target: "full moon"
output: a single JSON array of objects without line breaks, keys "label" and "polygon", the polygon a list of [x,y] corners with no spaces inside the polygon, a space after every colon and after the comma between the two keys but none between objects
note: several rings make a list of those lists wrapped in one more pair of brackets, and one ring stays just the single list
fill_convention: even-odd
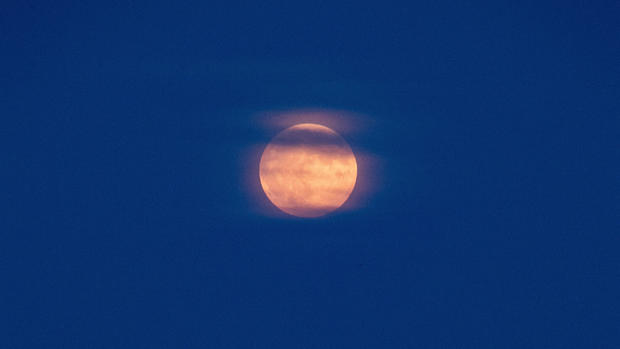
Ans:
[{"label": "full moon", "polygon": [[300,217],[318,217],[336,210],[347,200],[355,185],[357,176],[357,164],[356,159],[350,147],[342,137],[330,128],[317,124],[306,123],[295,125],[286,129],[273,138],[264,151],[261,158],[259,168],[260,181],[265,194],[273,204],[286,213]]}]

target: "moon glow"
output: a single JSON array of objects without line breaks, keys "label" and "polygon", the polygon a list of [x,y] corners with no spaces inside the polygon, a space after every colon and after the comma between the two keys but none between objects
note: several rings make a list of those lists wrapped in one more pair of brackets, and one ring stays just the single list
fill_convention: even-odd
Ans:
[{"label": "moon glow", "polygon": [[274,137],[265,149],[260,160],[259,171],[261,185],[266,195],[273,204],[286,213],[300,217],[319,217],[337,209],[347,200],[355,185],[357,176],[357,164],[356,159],[350,147],[344,139],[330,128],[316,124],[306,123],[289,127]]}]

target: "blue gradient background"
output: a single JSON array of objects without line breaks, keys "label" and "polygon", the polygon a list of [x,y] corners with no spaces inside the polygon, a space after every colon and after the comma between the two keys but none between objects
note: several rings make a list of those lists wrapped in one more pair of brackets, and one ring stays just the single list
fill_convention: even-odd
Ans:
[{"label": "blue gradient background", "polygon": [[[0,14],[0,126],[2,206],[0,217],[0,348],[620,348],[620,221],[619,217],[620,3],[604,1],[495,1],[382,3],[354,2],[339,4],[328,1],[238,4],[229,2],[4,2]],[[322,107],[367,115],[369,121],[357,133],[343,134],[352,147],[373,155],[382,163],[378,189],[361,207],[319,220],[282,219],[258,214],[244,182],[246,149],[267,142],[272,135],[253,116],[264,111]]]}]

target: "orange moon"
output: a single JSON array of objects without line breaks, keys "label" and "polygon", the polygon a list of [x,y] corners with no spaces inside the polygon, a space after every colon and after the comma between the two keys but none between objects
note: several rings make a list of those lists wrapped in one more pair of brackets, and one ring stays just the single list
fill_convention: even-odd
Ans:
[{"label": "orange moon", "polygon": [[273,138],[264,151],[261,158],[259,168],[260,182],[265,193],[271,202],[281,210],[289,214],[300,217],[318,217],[336,210],[347,200],[355,185],[357,176],[357,164],[356,159],[350,147],[342,137],[330,128],[317,124],[305,123],[295,125],[286,129]]}]

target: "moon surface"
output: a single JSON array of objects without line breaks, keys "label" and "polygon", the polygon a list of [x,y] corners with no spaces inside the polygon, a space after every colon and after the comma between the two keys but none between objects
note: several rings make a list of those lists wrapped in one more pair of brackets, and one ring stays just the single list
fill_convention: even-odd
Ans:
[{"label": "moon surface", "polygon": [[318,217],[336,210],[347,200],[355,185],[357,176],[357,164],[356,159],[350,147],[342,137],[330,128],[318,124],[304,123],[287,128],[272,139],[265,149],[260,160],[259,171],[260,181],[265,194],[273,204],[286,213],[300,217]]}]

